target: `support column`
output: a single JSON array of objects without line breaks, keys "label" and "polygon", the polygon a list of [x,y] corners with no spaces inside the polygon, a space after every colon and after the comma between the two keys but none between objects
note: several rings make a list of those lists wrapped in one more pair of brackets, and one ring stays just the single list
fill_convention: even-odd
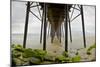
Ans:
[{"label": "support column", "polygon": [[50,23],[48,21],[48,36],[49,38],[50,28]]},{"label": "support column", "polygon": [[46,40],[47,28],[46,15],[46,4],[44,2],[44,31],[43,44],[43,50],[46,50]]},{"label": "support column", "polygon": [[43,9],[42,18],[41,28],[40,37],[40,43],[42,43],[42,38],[43,28],[43,23],[44,25],[43,21],[44,22],[43,18],[44,20],[44,11]]},{"label": "support column", "polygon": [[86,48],[86,43],[85,34],[85,30],[84,19],[83,7],[81,4],[81,14],[82,22],[82,26],[83,36],[84,48]]},{"label": "support column", "polygon": [[70,42],[72,42],[72,37],[71,28],[71,24],[69,14],[68,12],[68,15],[69,27],[70,38]]},{"label": "support column", "polygon": [[67,17],[68,11],[68,5],[65,5],[65,51],[69,52],[68,51],[68,21],[67,23],[68,19],[68,15]]},{"label": "support column", "polygon": [[26,18],[25,23],[24,34],[23,47],[24,49],[26,46],[27,34],[28,28],[28,24],[29,16],[30,6],[30,2],[27,2],[27,6],[26,13]]},{"label": "support column", "polygon": [[61,42],[61,35],[62,37],[61,26],[60,28],[60,44]]}]

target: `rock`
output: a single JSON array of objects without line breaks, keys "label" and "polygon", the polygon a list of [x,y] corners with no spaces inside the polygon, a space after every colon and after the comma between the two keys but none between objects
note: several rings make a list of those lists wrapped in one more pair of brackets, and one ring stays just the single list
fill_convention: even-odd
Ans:
[{"label": "rock", "polygon": [[55,57],[48,55],[47,54],[44,58],[45,61],[50,61],[54,62],[55,61]]},{"label": "rock", "polygon": [[40,64],[53,64],[55,62],[48,61],[44,61]]},{"label": "rock", "polygon": [[34,55],[34,51],[33,53],[32,49],[28,48],[29,49],[25,49],[23,55],[24,59],[25,58],[33,57]]},{"label": "rock", "polygon": [[87,51],[87,55],[91,55],[91,52],[89,51]]},{"label": "rock", "polygon": [[71,59],[67,57],[60,55],[62,56],[59,56],[55,58],[55,62],[61,62],[59,63],[70,62],[71,60]]},{"label": "rock", "polygon": [[17,58],[21,56],[21,52],[15,51],[16,50],[12,51],[12,56],[15,58]]},{"label": "rock", "polygon": [[68,52],[64,51],[63,54],[63,56],[68,57]]},{"label": "rock", "polygon": [[30,59],[30,64],[33,65],[40,64],[41,62],[41,60],[37,58],[33,57]]},{"label": "rock", "polygon": [[96,48],[96,45],[94,44],[88,48],[87,51],[90,51],[94,48]]},{"label": "rock", "polygon": [[24,48],[20,45],[15,45],[14,48],[14,50],[21,52],[24,52]]},{"label": "rock", "polygon": [[28,62],[25,62],[21,65],[29,65],[30,64],[29,60]]},{"label": "rock", "polygon": [[41,59],[42,62],[44,58],[47,53],[46,51],[38,49],[35,49],[33,52],[34,56],[32,56],[40,59]]},{"label": "rock", "polygon": [[21,60],[17,58],[13,58],[13,61],[17,67],[17,65],[22,65],[22,61]]},{"label": "rock", "polygon": [[76,55],[76,56],[72,58],[72,62],[79,62],[81,59],[82,58],[78,55]]}]

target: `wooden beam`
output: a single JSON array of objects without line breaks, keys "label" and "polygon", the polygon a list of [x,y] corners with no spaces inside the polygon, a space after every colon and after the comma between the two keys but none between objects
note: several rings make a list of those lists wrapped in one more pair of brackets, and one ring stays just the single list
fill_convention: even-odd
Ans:
[{"label": "wooden beam", "polygon": [[32,14],[34,16],[39,20],[41,21],[41,19],[34,13],[30,10],[30,11]]},{"label": "wooden beam", "polygon": [[74,7],[70,7],[79,11],[81,10],[79,9]]},{"label": "wooden beam", "polygon": [[26,18],[25,23],[24,34],[23,47],[24,49],[26,46],[27,34],[28,28],[28,24],[29,16],[30,6],[30,2],[27,2],[27,6],[26,13]]},{"label": "wooden beam", "polygon": [[[41,13],[38,5],[37,7],[38,11],[41,18]],[[37,5],[39,4],[37,3],[36,3]]]},{"label": "wooden beam", "polygon": [[29,7],[31,8],[36,7],[41,5],[34,5]]},{"label": "wooden beam", "polygon": [[76,5],[74,5],[74,7],[71,13],[71,16],[70,18],[71,20],[74,12],[74,9]]},{"label": "wooden beam", "polygon": [[70,22],[71,22],[81,15],[82,14],[79,14],[73,18]]}]

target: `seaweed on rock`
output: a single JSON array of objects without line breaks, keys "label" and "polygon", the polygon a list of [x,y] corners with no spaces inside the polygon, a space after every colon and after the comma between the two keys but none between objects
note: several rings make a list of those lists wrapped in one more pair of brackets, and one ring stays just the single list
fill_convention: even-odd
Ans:
[{"label": "seaweed on rock", "polygon": [[72,58],[72,62],[79,62],[81,60],[81,56],[80,55],[76,55],[76,56]]},{"label": "seaweed on rock", "polygon": [[56,62],[61,63],[67,62],[71,62],[71,58],[63,56],[63,55],[56,57],[55,60]]},{"label": "seaweed on rock", "polygon": [[[43,64],[58,63],[65,63],[76,62],[80,62],[82,60],[81,56],[79,52],[81,50],[79,50],[74,54],[76,55],[72,57],[69,55],[71,54],[65,51],[60,55],[56,56],[52,56],[54,55],[44,50],[40,49],[34,49],[28,48],[24,48],[20,45],[17,45],[13,44],[12,46],[11,44],[12,58],[12,65],[32,65]],[[90,55],[91,55],[91,52],[90,51],[94,48],[96,47],[95,44],[91,46],[87,49],[87,54]],[[95,60],[94,58],[93,60]]]},{"label": "seaweed on rock", "polygon": [[96,48],[96,44],[94,44],[88,48],[86,53],[88,54],[86,55],[91,55],[91,50],[95,48]]},{"label": "seaweed on rock", "polygon": [[94,44],[88,48],[87,51],[90,51],[94,48],[96,48],[96,45]]}]

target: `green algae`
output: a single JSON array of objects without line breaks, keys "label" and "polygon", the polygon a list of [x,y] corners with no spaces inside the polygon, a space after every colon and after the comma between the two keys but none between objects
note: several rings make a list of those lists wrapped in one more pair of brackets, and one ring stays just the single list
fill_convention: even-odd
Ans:
[{"label": "green algae", "polygon": [[[65,51],[63,51],[61,55],[55,56],[54,56],[46,51],[41,49],[34,49],[28,48],[24,48],[20,45],[17,45],[13,44],[12,46],[11,44],[12,58],[12,63],[15,65],[29,65],[42,64],[46,64],[47,61],[47,64],[54,63],[65,63],[76,62],[80,62],[81,61],[81,57],[78,52],[79,51],[76,52],[74,57],[70,57],[69,53]],[[93,45],[91,46],[87,49],[87,54],[90,55],[91,55],[91,52],[90,51],[97,46]]]}]

